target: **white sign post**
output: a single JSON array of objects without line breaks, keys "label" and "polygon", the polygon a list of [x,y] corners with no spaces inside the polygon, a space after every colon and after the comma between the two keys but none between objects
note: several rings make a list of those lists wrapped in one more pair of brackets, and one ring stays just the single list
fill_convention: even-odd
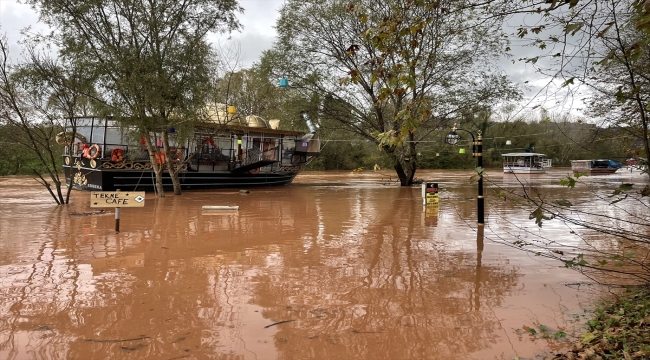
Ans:
[{"label": "white sign post", "polygon": [[91,192],[90,207],[111,207],[115,208],[115,231],[118,232],[120,231],[119,223],[120,219],[120,207],[144,207],[145,201],[145,192],[121,192],[118,188],[117,191],[111,192]]}]

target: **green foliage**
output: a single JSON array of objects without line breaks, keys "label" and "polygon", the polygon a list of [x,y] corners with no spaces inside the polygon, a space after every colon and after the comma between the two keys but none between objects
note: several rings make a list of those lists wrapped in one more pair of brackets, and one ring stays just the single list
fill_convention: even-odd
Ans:
[{"label": "green foliage", "polygon": [[544,213],[544,209],[540,206],[541,207],[537,207],[529,216],[529,219],[535,219],[535,224],[539,227],[541,228],[544,220],[550,220],[554,217],[553,216],[549,216]]},{"label": "green foliage", "polygon": [[534,337],[536,336],[540,336],[545,339],[549,339],[551,338],[555,340],[559,340],[565,338],[566,338],[566,333],[560,330],[553,332],[548,326],[541,324],[537,324],[537,328],[539,332],[533,327],[523,326],[523,328],[529,335]]},{"label": "green foliage", "polygon": [[594,312],[594,317],[587,322],[588,329],[580,338],[584,351],[598,349],[598,353],[605,358],[619,359],[636,358],[647,358],[650,354],[650,338],[646,335],[650,327],[650,291],[647,287],[632,290],[612,301],[600,305]]},{"label": "green foliage", "polygon": [[373,170],[376,163],[382,169],[390,168],[390,159],[387,158],[385,153],[379,151],[375,145],[369,142],[351,141],[349,142],[328,142],[323,148],[320,156],[313,161],[309,166],[309,170],[352,170],[362,168],[365,170]]},{"label": "green foliage", "polygon": [[[593,118],[604,119],[604,126],[618,129],[627,136],[624,145],[629,151],[646,158],[650,151],[650,143],[647,136],[650,124],[647,111],[647,100],[650,93],[648,78],[650,74],[650,8],[646,1],[626,0],[613,2],[605,0],[572,0],[568,1],[548,1],[540,6],[527,1],[511,5],[510,12],[534,14],[535,20],[517,29],[514,35],[528,40],[530,46],[540,50],[531,52],[520,60],[532,64],[541,73],[554,74],[570,92],[582,83],[592,90],[587,95],[586,114]],[[559,30],[564,36],[556,36]]]},{"label": "green foliage", "polygon": [[576,179],[579,177],[577,176],[576,175],[581,175],[584,173],[579,173],[577,174],[572,176],[572,175],[565,176],[567,177],[565,178],[560,180],[560,185],[566,186],[571,189],[573,189],[574,188],[576,184]]},{"label": "green foliage", "polygon": [[[166,131],[171,127],[178,127],[198,120],[206,105],[210,88],[210,76],[213,64],[212,53],[207,37],[210,32],[230,31],[240,27],[234,13],[242,10],[236,0],[159,0],[154,2],[135,0],[90,0],[81,2],[65,0],[28,0],[39,12],[40,18],[52,28],[51,40],[59,44],[63,62],[81,63],[88,72],[94,75],[96,91],[102,97],[97,99],[101,104],[96,107],[99,116],[110,116],[127,126],[133,126],[145,137],[150,153],[154,151],[151,141],[152,134],[162,133],[163,146],[169,157],[169,140]],[[167,166],[174,185],[175,194],[181,194],[177,166],[170,162]],[[158,194],[164,196],[162,185],[162,167],[154,163]]]},{"label": "green foliage", "polygon": [[319,95],[318,121],[332,120],[365,139],[373,140],[389,157],[403,185],[410,185],[418,165],[418,143],[437,129],[444,128],[461,112],[477,105],[488,106],[504,98],[518,98],[518,92],[494,66],[504,40],[500,35],[501,18],[489,16],[491,9],[482,7],[466,7],[455,1],[436,3],[400,0],[356,0],[348,3],[335,0],[289,0],[283,8],[277,27],[280,39],[274,48],[276,65],[276,74],[291,78],[297,92]]},{"label": "green foliage", "polygon": [[553,334],[553,338],[557,340],[558,339],[566,338],[566,333],[562,331],[558,331]]},{"label": "green foliage", "polygon": [[33,170],[40,172],[44,170],[38,158],[35,153],[21,143],[23,140],[24,135],[17,127],[6,125],[0,126],[0,157],[0,176],[15,175],[33,175]]}]

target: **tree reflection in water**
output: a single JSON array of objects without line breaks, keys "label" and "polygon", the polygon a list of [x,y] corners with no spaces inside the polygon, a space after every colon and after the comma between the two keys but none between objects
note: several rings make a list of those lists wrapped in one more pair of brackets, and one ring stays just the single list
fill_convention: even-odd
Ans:
[{"label": "tree reflection in water", "polygon": [[507,270],[499,266],[481,266],[482,237],[479,237],[476,264],[471,260],[472,254],[448,250],[424,228],[417,224],[423,208],[417,206],[419,193],[406,189],[379,196],[349,195],[345,198],[323,200],[321,213],[324,217],[351,209],[359,212],[337,216],[364,223],[363,232],[358,233],[355,242],[348,241],[349,233],[325,233],[327,240],[320,249],[306,252],[300,256],[280,252],[287,261],[282,272],[257,277],[258,287],[255,300],[266,308],[265,316],[274,320],[290,318],[298,321],[290,326],[283,326],[275,338],[282,357],[293,358],[394,358],[451,358],[487,347],[495,341],[497,327],[492,311],[481,312],[481,302],[489,306],[499,306],[503,297],[517,284],[519,276],[515,270]]}]

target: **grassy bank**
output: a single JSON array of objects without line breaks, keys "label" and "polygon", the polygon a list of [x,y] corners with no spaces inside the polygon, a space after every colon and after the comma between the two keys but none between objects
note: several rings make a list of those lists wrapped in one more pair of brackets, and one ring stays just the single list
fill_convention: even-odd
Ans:
[{"label": "grassy bank", "polygon": [[650,359],[650,288],[631,290],[621,295],[616,299],[598,306],[594,313],[594,318],[586,322],[587,329],[573,346],[571,350],[565,353],[555,355],[552,359],[558,360],[573,359]]}]

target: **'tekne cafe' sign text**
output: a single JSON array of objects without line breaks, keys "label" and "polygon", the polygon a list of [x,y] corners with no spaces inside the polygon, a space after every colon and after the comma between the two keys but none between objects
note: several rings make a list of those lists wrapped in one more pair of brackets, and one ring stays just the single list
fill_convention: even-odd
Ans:
[{"label": "'tekne cafe' sign text", "polygon": [[91,192],[90,207],[144,207],[145,192],[120,192],[117,191],[113,192]]}]

